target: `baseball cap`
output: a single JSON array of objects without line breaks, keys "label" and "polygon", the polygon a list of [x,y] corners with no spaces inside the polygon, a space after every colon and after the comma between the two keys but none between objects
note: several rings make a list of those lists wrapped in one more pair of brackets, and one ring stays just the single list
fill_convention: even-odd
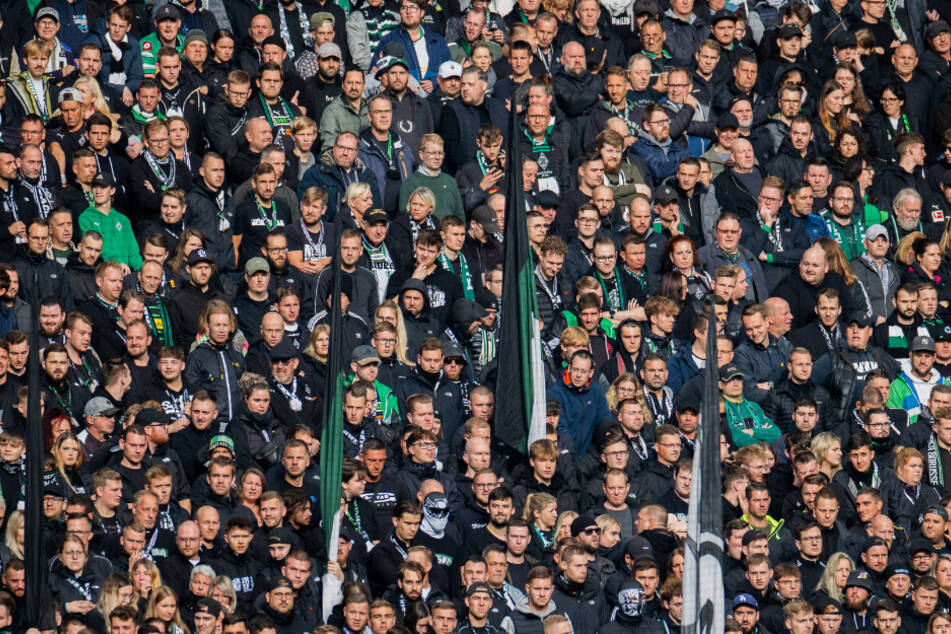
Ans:
[{"label": "baseball cap", "polygon": [[833,615],[842,614],[841,604],[837,601],[826,595],[823,593],[819,593],[819,598],[815,606],[815,613],[818,615]]},{"label": "baseball cap", "polygon": [[928,352],[935,353],[935,342],[933,338],[929,336],[917,336],[912,339],[909,348],[910,352]]},{"label": "baseball cap", "polygon": [[364,344],[356,347],[353,351],[350,360],[358,365],[363,365],[367,362],[379,362],[380,360],[379,354],[373,346]]},{"label": "baseball cap", "polygon": [[572,523],[570,528],[572,537],[575,537],[591,528],[597,528],[597,524],[593,518],[587,515],[583,515],[576,518]]},{"label": "baseball cap", "polygon": [[901,566],[891,566],[886,569],[884,577],[887,579],[899,575],[905,575],[910,577],[912,576],[910,571],[907,567]]},{"label": "baseball cap", "polygon": [[469,597],[476,593],[483,592],[491,595],[492,593],[491,587],[487,583],[481,582],[477,582],[469,585],[466,591],[466,597]]},{"label": "baseball cap", "polygon": [[934,333],[934,338],[936,342],[947,342],[951,341],[951,324],[946,324],[936,329]]},{"label": "baseball cap", "polygon": [[869,318],[863,313],[859,312],[855,312],[850,315],[846,323],[847,326],[853,323],[857,324],[861,327],[871,327],[872,324]]},{"label": "baseball cap", "polygon": [[444,79],[462,76],[462,65],[452,60],[443,62],[439,67],[438,72],[438,77]]},{"label": "baseball cap", "polygon": [[154,22],[160,22],[166,20],[181,20],[181,16],[177,8],[167,3],[157,9],[154,15]]},{"label": "baseball cap", "polygon": [[198,248],[190,252],[187,259],[187,265],[193,265],[202,262],[214,263],[214,258],[203,248]]},{"label": "baseball cap", "polygon": [[883,236],[887,239],[889,239],[888,233],[885,227],[881,224],[876,224],[871,226],[866,230],[865,239],[871,241]]},{"label": "baseball cap", "polygon": [[496,214],[492,209],[485,205],[480,206],[475,208],[472,213],[472,219],[482,226],[485,231],[489,233],[496,233],[500,229],[496,219]]},{"label": "baseball cap", "polygon": [[43,485],[43,496],[54,496],[58,498],[65,498],[66,494],[63,486],[57,480]]},{"label": "baseball cap", "polygon": [[281,588],[288,588],[294,590],[290,580],[286,576],[280,575],[271,579],[268,585],[268,591],[272,591]]},{"label": "baseball cap", "polygon": [[262,257],[253,257],[246,262],[245,269],[245,273],[250,276],[261,272],[270,273],[270,267],[266,260]]},{"label": "baseball cap", "polygon": [[929,23],[925,29],[925,34],[926,38],[932,38],[943,32],[951,32],[948,22],[944,20],[936,20],[936,21]]},{"label": "baseball cap", "polygon": [[325,59],[334,57],[342,60],[342,52],[338,44],[331,42],[325,42],[320,45],[317,52],[318,58]]},{"label": "baseball cap", "polygon": [[431,492],[425,497],[423,505],[423,512],[431,516],[441,517],[447,515],[449,511],[449,502],[448,498],[445,494],[437,492]]},{"label": "baseball cap", "polygon": [[584,45],[586,58],[586,63],[599,64],[604,58],[606,47],[604,41],[598,37],[594,36],[585,37]]},{"label": "baseball cap", "polygon": [[732,605],[733,610],[741,606],[748,606],[758,610],[758,602],[751,594],[745,593],[740,593],[733,598]]},{"label": "baseball cap", "polygon": [[70,87],[62,90],[57,99],[57,103],[61,104],[66,101],[74,101],[82,103],[83,99],[82,95],[78,89]]},{"label": "baseball cap", "polygon": [[635,559],[647,557],[653,558],[654,554],[652,545],[647,539],[639,535],[630,538],[625,546],[625,554]]},{"label": "baseball cap", "polygon": [[144,427],[146,427],[157,424],[162,425],[167,425],[170,421],[168,415],[163,411],[162,411],[149,407],[141,410],[135,417],[135,423]]},{"label": "baseball cap", "polygon": [[444,359],[462,359],[463,364],[468,363],[465,357],[465,353],[460,345],[452,340],[444,345]]},{"label": "baseball cap", "polygon": [[840,29],[836,35],[832,39],[832,43],[835,48],[841,49],[853,47],[857,47],[857,39],[855,34],[844,29]]},{"label": "baseball cap", "polygon": [[460,298],[452,304],[452,315],[454,320],[458,323],[467,325],[488,315],[487,311],[475,301],[467,298]]},{"label": "baseball cap", "polygon": [[43,18],[48,17],[54,20],[58,23],[60,22],[60,17],[58,11],[54,8],[49,6],[45,6],[38,9],[34,16],[34,22],[38,21]]},{"label": "baseball cap", "polygon": [[700,413],[701,403],[694,397],[688,395],[678,401],[676,411],[681,412],[691,410],[696,413]]},{"label": "baseball cap", "polygon": [[378,208],[370,210],[364,214],[364,220],[368,226],[374,224],[381,222],[390,223],[390,217],[387,212]]},{"label": "baseball cap", "polygon": [[534,204],[541,208],[556,208],[560,206],[560,201],[558,195],[554,192],[550,190],[541,190],[534,198]]},{"label": "baseball cap", "polygon": [[802,30],[798,26],[791,24],[785,24],[778,29],[778,39],[791,39],[795,37],[802,37]]},{"label": "baseball cap", "polygon": [[285,526],[273,528],[268,534],[268,544],[281,544],[294,545],[296,542],[295,536],[289,527]]},{"label": "baseball cap", "polygon": [[282,361],[295,358],[299,355],[297,350],[288,338],[284,338],[268,351],[269,361]]},{"label": "baseball cap", "polygon": [[198,41],[204,43],[202,44],[208,45],[208,41],[206,33],[201,29],[190,29],[186,34],[184,40],[184,46],[188,46],[191,42]]},{"label": "baseball cap", "polygon": [[739,128],[739,124],[738,120],[734,114],[728,111],[719,115],[716,122],[716,129],[722,131],[731,128]]},{"label": "baseball cap", "polygon": [[849,574],[845,587],[858,587],[866,589],[870,594],[873,590],[871,579],[867,572],[855,570]]},{"label": "baseball cap", "polygon": [[329,20],[335,27],[335,18],[333,14],[329,12],[317,12],[312,15],[309,21],[311,30],[316,30],[323,24]]},{"label": "baseball cap", "polygon": [[932,514],[936,514],[940,516],[944,521],[948,521],[948,514],[946,510],[943,506],[937,504],[933,504],[926,508],[922,514],[922,519],[925,515]]},{"label": "baseball cap", "polygon": [[676,201],[679,199],[675,190],[671,187],[667,185],[662,185],[655,190],[654,195],[654,204],[666,205]]},{"label": "baseball cap", "polygon": [[712,17],[710,24],[714,25],[723,20],[728,20],[733,22],[737,22],[737,16],[733,12],[726,9],[721,9],[716,11]]},{"label": "baseball cap", "polygon": [[395,66],[400,65],[404,67],[408,72],[409,68],[409,64],[406,60],[401,57],[396,57],[394,56],[389,59],[386,64],[383,68],[384,71],[388,71]]},{"label": "baseball cap", "polygon": [[719,368],[719,380],[725,382],[733,379],[739,377],[741,378],[745,376],[742,370],[734,363],[727,363]]},{"label": "baseball cap", "polygon": [[104,397],[94,397],[87,402],[84,408],[84,416],[116,416],[121,410],[113,405],[113,403]]},{"label": "baseball cap", "polygon": [[271,45],[276,46],[286,51],[286,45],[282,38],[276,35],[271,35],[264,39],[262,43],[262,48],[267,45]]},{"label": "baseball cap", "polygon": [[499,300],[494,294],[486,288],[483,287],[476,290],[474,296],[477,303],[485,310],[498,310],[499,306]]},{"label": "baseball cap", "polygon": [[235,452],[234,441],[229,436],[221,434],[223,435],[217,435],[212,438],[209,444],[209,453],[220,447],[227,448],[234,456]]},{"label": "baseball cap", "polygon": [[106,173],[100,172],[95,175],[91,184],[91,186],[116,187],[115,180],[111,173]]}]

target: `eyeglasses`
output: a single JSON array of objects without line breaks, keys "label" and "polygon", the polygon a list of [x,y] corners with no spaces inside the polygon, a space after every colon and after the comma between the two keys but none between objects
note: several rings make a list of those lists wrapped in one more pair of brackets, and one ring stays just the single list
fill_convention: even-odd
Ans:
[{"label": "eyeglasses", "polygon": [[600,534],[600,529],[596,527],[591,527],[593,528],[588,528],[582,531],[583,533],[587,535]]},{"label": "eyeglasses", "polygon": [[669,125],[670,123],[670,119],[668,118],[652,121],[647,122],[653,125]]},{"label": "eyeglasses", "polygon": [[475,488],[487,490],[493,489],[497,487],[499,483],[495,482],[483,483],[474,482],[472,486]]},{"label": "eyeglasses", "polygon": [[454,357],[450,358],[445,358],[445,365],[465,365],[466,363],[465,359],[461,358]]},{"label": "eyeglasses", "polygon": [[580,224],[587,224],[585,225],[595,224],[599,222],[599,219],[593,218],[578,218],[577,221]]},{"label": "eyeglasses", "polygon": [[629,455],[629,451],[625,449],[625,450],[616,451],[610,452],[605,452],[605,457],[618,458],[623,457]]},{"label": "eyeglasses", "polygon": [[432,449],[436,448],[436,443],[431,441],[417,441],[414,446],[423,449]]}]

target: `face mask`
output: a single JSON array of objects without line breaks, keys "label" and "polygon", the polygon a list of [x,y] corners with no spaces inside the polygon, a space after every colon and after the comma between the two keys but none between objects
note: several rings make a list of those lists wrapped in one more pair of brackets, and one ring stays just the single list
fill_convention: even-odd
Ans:
[{"label": "face mask", "polygon": [[426,496],[423,507],[423,516],[421,525],[421,529],[427,534],[433,537],[441,538],[444,534],[448,521],[449,512],[448,507],[448,499],[445,495],[437,493],[432,493]]}]

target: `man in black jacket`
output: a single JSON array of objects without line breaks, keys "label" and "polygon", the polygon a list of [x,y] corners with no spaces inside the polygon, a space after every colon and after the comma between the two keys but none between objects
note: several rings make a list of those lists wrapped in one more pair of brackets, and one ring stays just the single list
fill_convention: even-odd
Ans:
[{"label": "man in black jacket", "polygon": [[199,171],[201,177],[188,194],[185,222],[188,227],[199,230],[205,238],[207,249],[220,271],[229,272],[233,270],[235,258],[232,238],[235,209],[233,201],[225,186],[225,157],[213,151],[205,154]]},{"label": "man in black jacket", "polygon": [[31,293],[35,292],[38,300],[49,296],[68,297],[65,270],[59,263],[47,256],[47,246],[49,241],[50,229],[48,222],[40,217],[35,217],[30,222],[27,229],[27,241],[25,245],[19,245],[17,255],[13,263],[20,281],[20,295],[29,302]]}]

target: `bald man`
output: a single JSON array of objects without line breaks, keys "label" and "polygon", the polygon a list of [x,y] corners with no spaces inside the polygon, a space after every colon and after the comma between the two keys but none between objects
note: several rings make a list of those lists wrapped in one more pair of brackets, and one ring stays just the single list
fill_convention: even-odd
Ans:
[{"label": "bald man", "polygon": [[766,173],[756,162],[752,145],[749,141],[741,137],[734,141],[730,148],[730,160],[731,166],[725,168],[713,181],[716,191],[716,198],[722,209],[728,209],[734,211],[742,217],[754,217],[759,207],[759,193]]},{"label": "bald man", "polygon": [[158,564],[164,584],[172,588],[179,597],[187,590],[192,569],[197,565],[210,563],[203,559],[200,552],[201,536],[198,523],[191,520],[181,522],[176,533],[176,550],[169,557],[159,560]]},{"label": "bald man", "polygon": [[769,334],[777,338],[784,336],[790,331],[793,317],[788,302],[782,298],[776,297],[771,297],[763,302],[766,312],[767,329]]}]

